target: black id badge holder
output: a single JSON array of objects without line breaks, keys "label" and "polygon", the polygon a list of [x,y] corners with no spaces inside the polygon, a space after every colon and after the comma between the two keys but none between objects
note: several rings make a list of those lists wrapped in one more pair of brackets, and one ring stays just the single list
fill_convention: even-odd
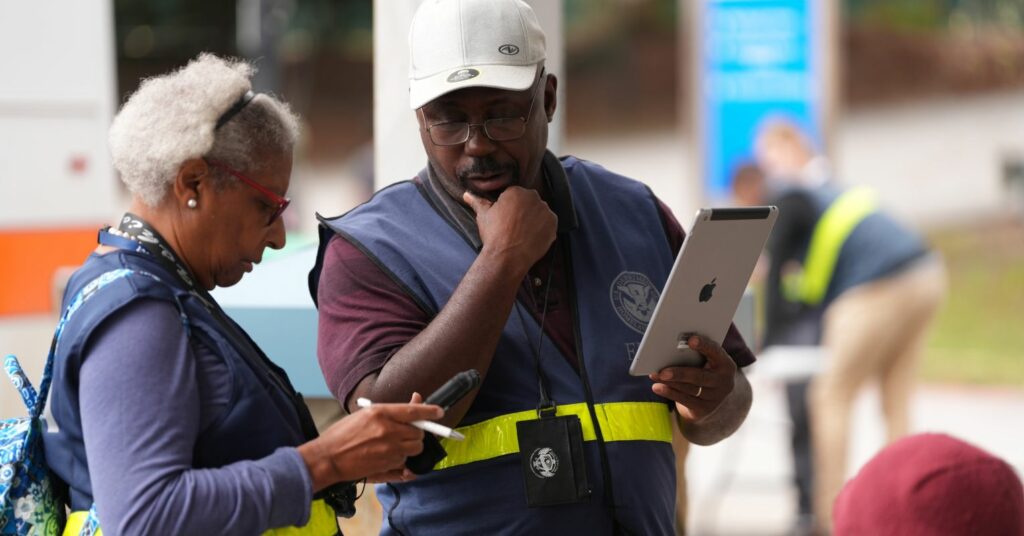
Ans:
[{"label": "black id badge holder", "polygon": [[[534,354],[540,400],[537,411],[538,418],[517,422],[517,435],[528,507],[536,507],[588,501],[591,495],[584,458],[582,429],[579,417],[575,415],[556,416],[556,403],[550,398],[547,382],[542,370],[540,359],[554,258],[553,254],[548,264],[548,274],[541,311],[540,334]],[[515,305],[526,339],[530,340],[521,306]]]},{"label": "black id badge holder", "polygon": [[554,505],[586,501],[591,495],[587,477],[583,448],[583,439],[580,418],[575,415],[555,416],[554,405],[548,410],[538,410],[539,418],[517,422],[517,434],[528,506],[532,507]]}]

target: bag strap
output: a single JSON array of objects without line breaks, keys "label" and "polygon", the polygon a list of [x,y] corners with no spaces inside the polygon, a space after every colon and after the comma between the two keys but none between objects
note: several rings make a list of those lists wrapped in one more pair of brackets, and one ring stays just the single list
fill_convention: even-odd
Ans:
[{"label": "bag strap", "polygon": [[35,405],[37,394],[30,381],[14,355],[6,355],[4,363],[4,368],[6,373],[16,389],[18,390],[25,405],[30,410]]},{"label": "bag strap", "polygon": [[[102,273],[84,286],[74,297],[64,311],[55,331],[40,383],[38,395],[36,395],[30,383],[19,366],[17,367],[22,379],[22,383],[27,387],[28,394],[32,395],[31,400],[26,397],[26,388],[18,387],[33,419],[39,418],[44,411],[52,378],[53,364],[59,345],[60,337],[66,324],[77,310],[91,297],[104,287],[122,278],[135,274],[145,275],[161,282],[158,277],[147,272],[134,270],[126,268],[121,268]],[[9,356],[8,361],[13,359],[15,366],[18,362],[13,356]],[[12,375],[12,379],[17,387],[17,382]],[[12,374],[8,367],[8,375]]]}]

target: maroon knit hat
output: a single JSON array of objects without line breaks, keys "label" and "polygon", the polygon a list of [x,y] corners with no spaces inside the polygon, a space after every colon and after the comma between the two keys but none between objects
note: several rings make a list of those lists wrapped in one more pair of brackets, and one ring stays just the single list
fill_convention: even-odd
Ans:
[{"label": "maroon knit hat", "polygon": [[922,434],[905,438],[886,447],[864,466],[856,476],[847,483],[834,504],[833,527],[835,536],[856,535],[990,535],[1024,536],[1024,489],[1019,478],[1007,463],[980,449],[945,434]]}]

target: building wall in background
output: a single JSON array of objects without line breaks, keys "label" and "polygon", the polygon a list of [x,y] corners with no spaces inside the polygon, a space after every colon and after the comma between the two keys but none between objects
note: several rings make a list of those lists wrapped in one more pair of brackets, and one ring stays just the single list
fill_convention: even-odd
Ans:
[{"label": "building wall in background", "polygon": [[106,134],[115,106],[115,69],[111,3],[106,0],[57,0],[45,3],[8,1],[0,2],[0,51],[0,140],[0,260],[0,314],[43,312],[50,309],[51,279],[57,266],[80,263],[95,243],[95,229],[111,218],[119,195],[106,144]]},{"label": "building wall in background", "polygon": [[1010,199],[1019,192],[1012,191],[1004,174],[1004,164],[1024,158],[1024,89],[1006,92],[960,97],[933,98],[848,112],[838,124],[835,163],[839,180],[844,183],[870,185],[879,192],[883,204],[904,219],[928,227],[941,227],[1008,217],[1021,200]]}]

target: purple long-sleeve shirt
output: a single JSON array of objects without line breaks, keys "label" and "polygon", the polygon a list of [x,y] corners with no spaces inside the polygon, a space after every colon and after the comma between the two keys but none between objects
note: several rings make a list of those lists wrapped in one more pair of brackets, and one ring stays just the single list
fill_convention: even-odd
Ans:
[{"label": "purple long-sleeve shirt", "polygon": [[270,528],[307,523],[313,488],[306,466],[295,448],[283,447],[263,459],[233,463],[220,468],[193,468],[193,452],[198,436],[227,409],[230,402],[230,376],[224,361],[196,340],[187,338],[174,305],[153,300],[142,300],[123,308],[95,331],[80,371],[79,388],[81,415],[89,473],[100,523],[104,534],[258,534]]}]

